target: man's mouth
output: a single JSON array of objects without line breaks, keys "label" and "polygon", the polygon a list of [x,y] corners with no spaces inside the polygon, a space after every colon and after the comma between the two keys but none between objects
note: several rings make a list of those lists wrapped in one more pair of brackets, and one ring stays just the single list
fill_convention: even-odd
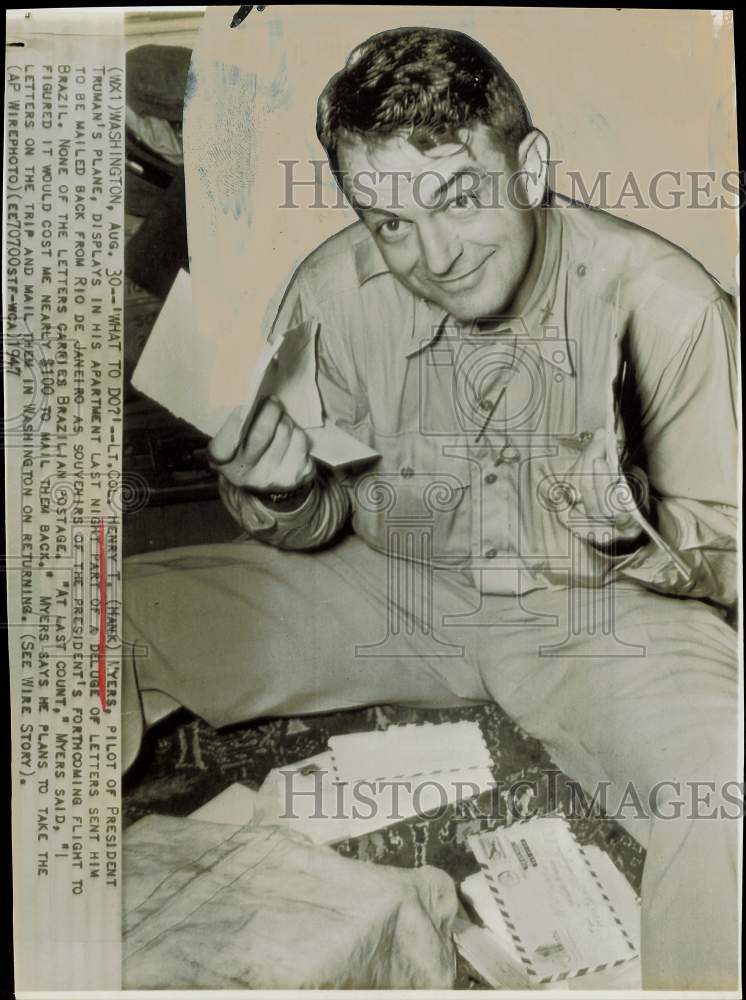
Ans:
[{"label": "man's mouth", "polygon": [[452,286],[476,275],[484,265],[494,254],[497,248],[494,248],[474,267],[458,275],[451,276],[447,278],[438,279],[432,278],[432,281],[439,285]]}]

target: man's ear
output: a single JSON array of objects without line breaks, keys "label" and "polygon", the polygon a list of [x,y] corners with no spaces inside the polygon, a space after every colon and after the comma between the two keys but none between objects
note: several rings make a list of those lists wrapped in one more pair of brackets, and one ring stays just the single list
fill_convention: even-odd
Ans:
[{"label": "man's ear", "polygon": [[534,129],[524,137],[518,148],[517,153],[519,183],[518,187],[523,207],[532,208],[537,208],[543,203],[547,188],[550,162],[549,158],[550,152],[548,139],[541,131]]}]

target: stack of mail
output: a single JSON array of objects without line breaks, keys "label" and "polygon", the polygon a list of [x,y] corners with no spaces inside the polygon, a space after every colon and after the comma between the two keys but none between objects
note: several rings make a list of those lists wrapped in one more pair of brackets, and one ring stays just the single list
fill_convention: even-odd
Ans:
[{"label": "stack of mail", "polygon": [[495,785],[491,769],[492,761],[477,724],[470,722],[396,726],[380,731],[332,737],[329,741],[329,750],[316,756],[270,772],[258,794],[255,813],[255,821],[281,823],[305,834],[318,844],[330,844],[375,831],[414,816],[434,817],[443,813],[448,805],[477,796]]},{"label": "stack of mail", "polygon": [[529,820],[469,838],[471,847],[483,870],[462,882],[461,894],[483,923],[481,928],[462,919],[457,927],[456,940],[460,952],[491,985],[505,989],[550,988],[587,989],[640,989],[639,942],[639,905],[633,890],[600,848],[579,846],[564,818],[552,817]]}]

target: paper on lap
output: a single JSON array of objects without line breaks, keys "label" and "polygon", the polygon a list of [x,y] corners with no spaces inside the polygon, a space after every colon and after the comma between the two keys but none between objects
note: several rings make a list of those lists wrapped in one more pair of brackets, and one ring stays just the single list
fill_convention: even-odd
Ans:
[{"label": "paper on lap", "polygon": [[[235,346],[229,358],[217,343],[217,336],[202,336],[195,325],[190,276],[183,270],[178,274],[144,349],[132,379],[134,387],[212,438],[218,432],[233,409],[240,404],[246,408],[245,423],[250,421],[260,400],[270,394],[278,398],[296,423],[308,431],[312,444],[312,456],[329,466],[339,466],[373,458],[378,454],[324,418],[316,380],[316,342],[318,324],[308,321],[281,333],[269,344],[260,335],[246,338]],[[242,381],[236,378],[236,370],[247,373]]]}]

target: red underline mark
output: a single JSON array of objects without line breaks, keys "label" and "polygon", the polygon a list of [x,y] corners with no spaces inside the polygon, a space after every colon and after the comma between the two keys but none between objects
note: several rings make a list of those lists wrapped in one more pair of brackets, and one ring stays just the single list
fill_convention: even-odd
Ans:
[{"label": "red underline mark", "polygon": [[99,632],[98,655],[98,682],[101,707],[104,712],[108,712],[106,697],[106,684],[107,680],[106,669],[106,608],[107,578],[104,522],[102,518],[99,522]]}]

